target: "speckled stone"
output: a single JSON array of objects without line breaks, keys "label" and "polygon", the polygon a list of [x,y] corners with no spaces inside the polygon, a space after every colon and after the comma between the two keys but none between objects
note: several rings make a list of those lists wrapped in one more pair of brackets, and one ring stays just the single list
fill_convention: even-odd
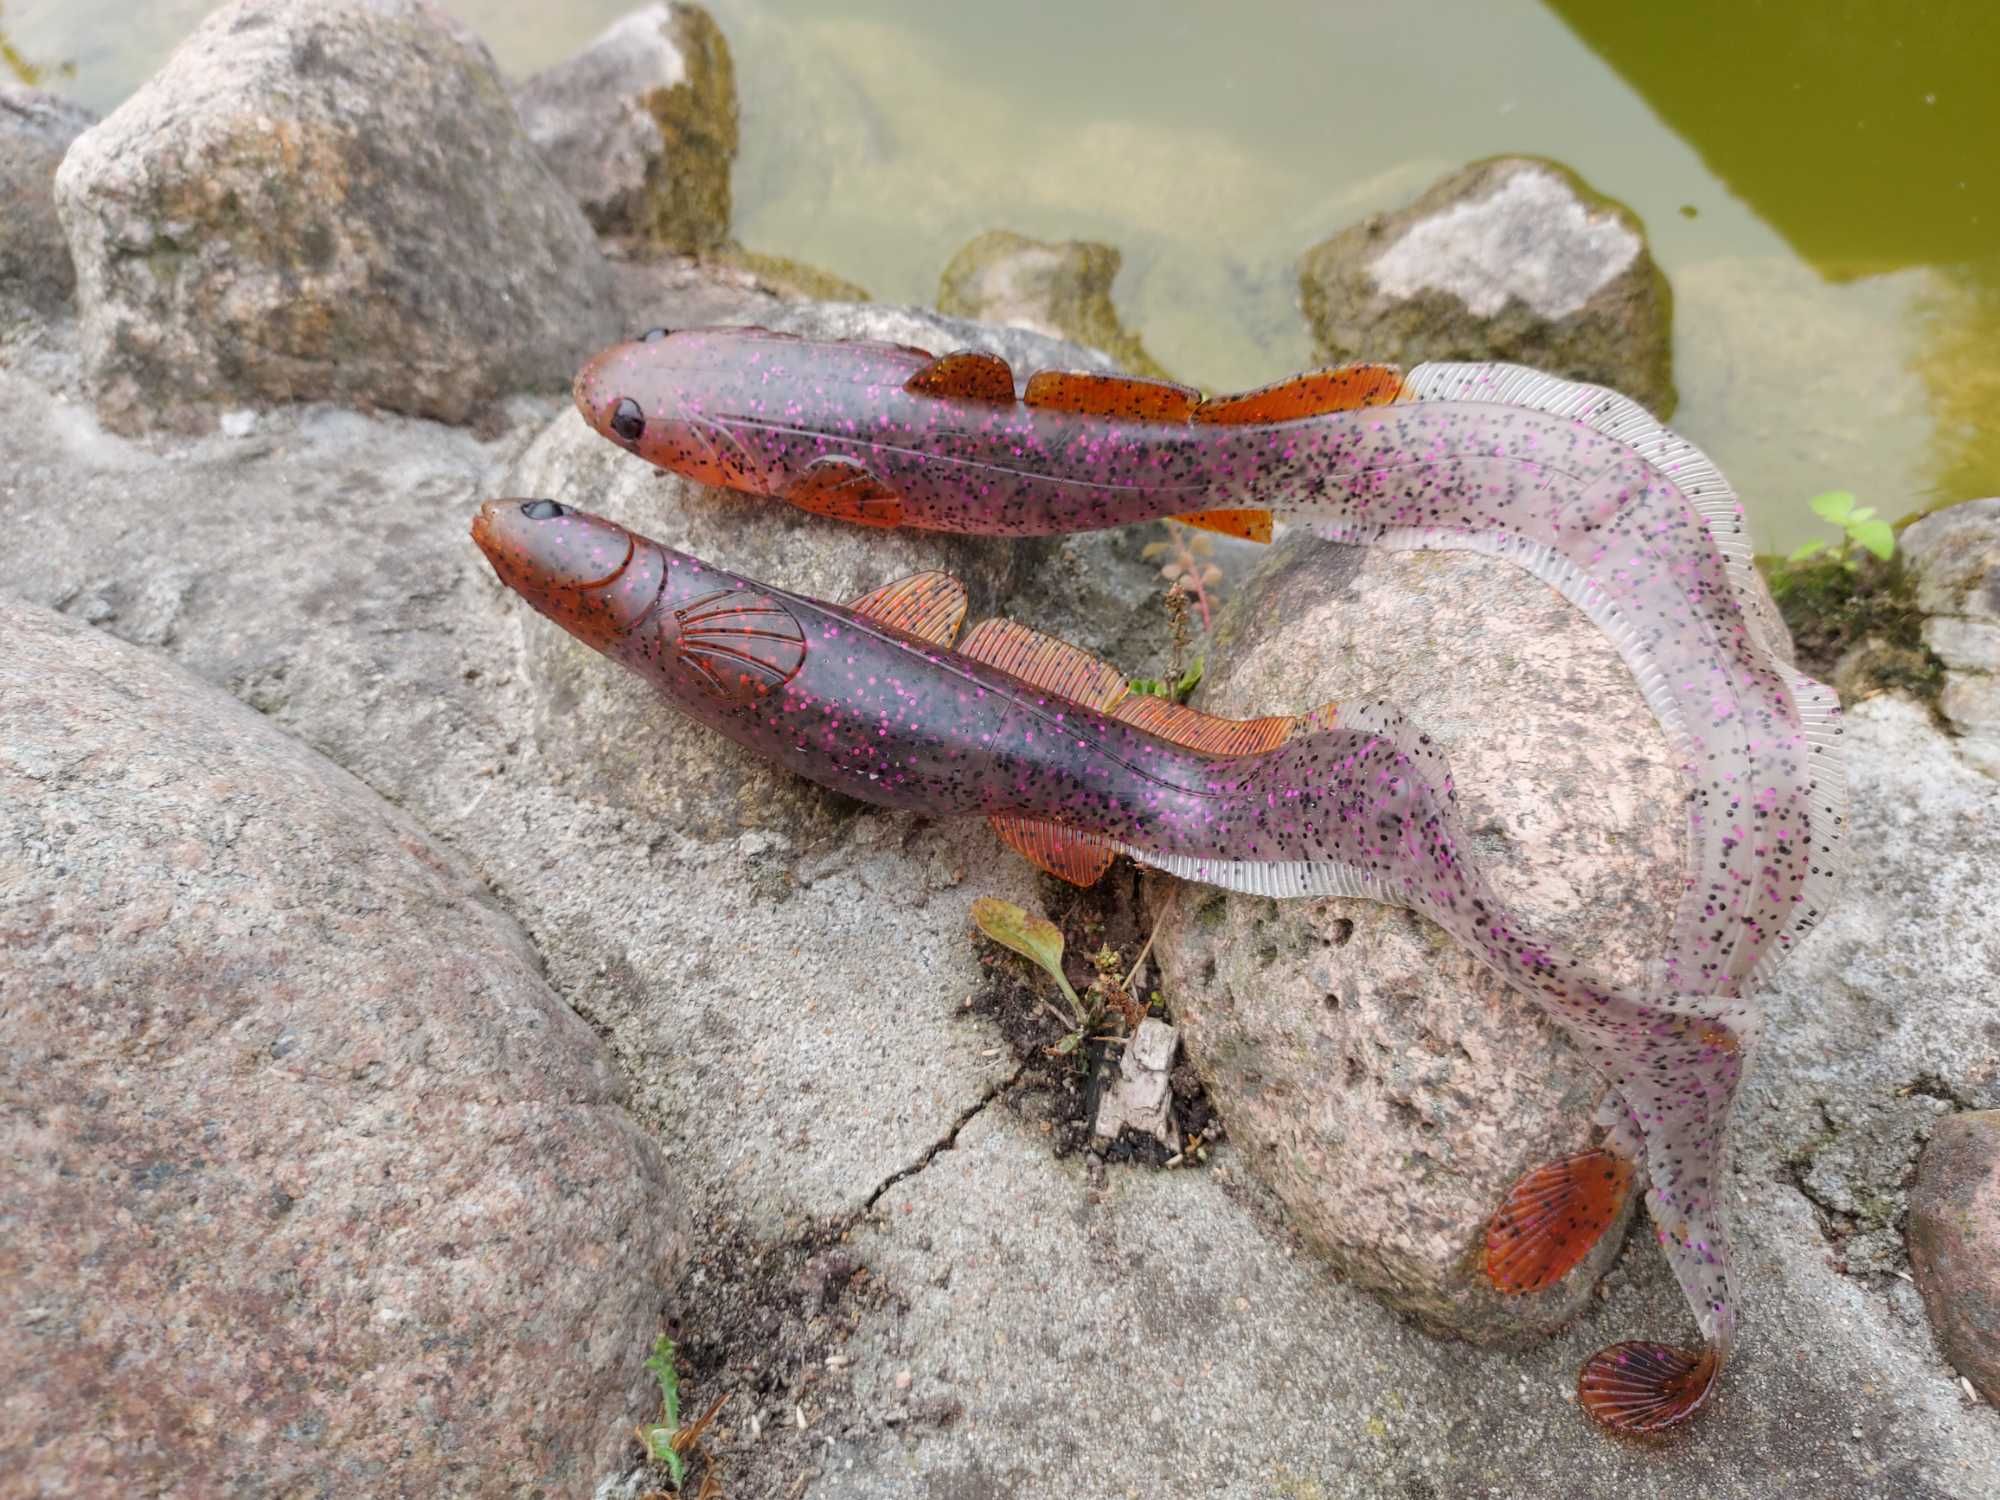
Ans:
[{"label": "speckled stone", "polygon": [[1328,362],[1383,361],[1409,368],[1429,360],[1504,360],[1621,390],[1666,420],[1676,404],[1671,361],[1671,292],[1646,245],[1643,225],[1629,209],[1597,193],[1567,168],[1538,157],[1500,157],[1470,165],[1436,183],[1407,207],[1348,227],[1304,253],[1299,268],[1302,302],[1318,351]]},{"label": "speckled stone", "polygon": [[97,118],[82,106],[41,90],[0,80],[0,307],[12,302],[43,313],[61,305],[72,293],[76,277],[54,203],[54,175],[69,144]]},{"label": "speckled stone", "polygon": [[1964,1112],[1938,1123],[1919,1163],[1911,1194],[1907,1235],[1912,1269],[1942,1349],[1955,1368],[1974,1383],[1989,1402],[2000,1405],[2000,1110]]},{"label": "speckled stone", "polygon": [[585,1493],[598,1472],[621,1458],[644,1403],[643,1360],[659,1326],[660,1297],[683,1252],[682,1207],[657,1146],[632,1125],[601,1043],[544,983],[537,953],[460,861],[354,778],[164,658],[32,605],[0,602],[0,1036],[0,1367],[9,1371],[0,1424],[4,1495],[251,1494],[416,1496]]},{"label": "speckled stone", "polygon": [[496,398],[524,389],[560,389],[582,357],[616,333],[610,274],[583,213],[535,152],[483,43],[427,0],[300,0],[280,7],[240,0],[213,13],[147,84],[72,147],[57,177],[57,201],[75,261],[89,383],[103,419],[116,429],[209,427],[220,407],[321,398],[458,422],[483,415]]}]

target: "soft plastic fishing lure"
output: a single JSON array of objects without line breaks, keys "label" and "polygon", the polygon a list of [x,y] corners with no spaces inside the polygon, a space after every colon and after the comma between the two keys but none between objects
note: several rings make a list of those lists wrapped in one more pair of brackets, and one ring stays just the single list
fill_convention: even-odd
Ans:
[{"label": "soft plastic fishing lure", "polygon": [[917,574],[838,607],[735,576],[550,500],[489,502],[473,522],[473,536],[504,583],[582,640],[641,674],[689,716],[816,782],[884,806],[990,818],[1004,839],[1045,869],[1083,885],[1097,879],[1117,853],[1187,878],[1270,896],[1359,896],[1414,908],[1432,919],[1570,1030],[1614,1083],[1625,1110],[1609,1147],[1545,1167],[1516,1186],[1488,1232],[1489,1264],[1496,1284],[1520,1292],[1551,1283],[1572,1268],[1617,1214],[1643,1142],[1659,1233],[1708,1339],[1698,1351],[1651,1343],[1615,1344],[1587,1362],[1579,1386],[1585,1408],[1612,1427],[1643,1432],[1680,1422],[1705,1400],[1734,1330],[1725,1248],[1713,1214],[1713,1171],[1751,1020],[1744,1006],[1727,997],[1684,995],[1649,1001],[1610,989],[1524,930],[1465,857],[1443,756],[1386,704],[1323,706],[1303,715],[1234,722],[1132,692],[1114,669],[1076,648],[1001,619],[982,623],[951,649],[966,607],[963,588],[944,574]]}]

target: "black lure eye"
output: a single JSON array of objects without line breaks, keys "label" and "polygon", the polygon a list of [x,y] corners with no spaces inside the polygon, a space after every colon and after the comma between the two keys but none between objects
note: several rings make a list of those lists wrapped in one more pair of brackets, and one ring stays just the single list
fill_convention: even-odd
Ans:
[{"label": "black lure eye", "polygon": [[663,340],[670,336],[671,330],[664,327],[655,327],[647,330],[640,335],[636,341],[644,343],[649,343]]},{"label": "black lure eye", "polygon": [[538,499],[522,503],[520,508],[523,515],[528,518],[537,521],[564,517],[568,512],[564,506],[550,499]]},{"label": "black lure eye", "polygon": [[646,424],[641,408],[636,401],[629,397],[618,399],[609,423],[612,432],[620,439],[628,443],[637,443],[643,436]]}]

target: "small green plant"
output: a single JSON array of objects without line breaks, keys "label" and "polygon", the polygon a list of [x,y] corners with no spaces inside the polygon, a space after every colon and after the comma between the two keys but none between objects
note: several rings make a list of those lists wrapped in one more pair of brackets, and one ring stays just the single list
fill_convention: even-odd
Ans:
[{"label": "small green plant", "polygon": [[1895,535],[1889,523],[1879,517],[1873,507],[1856,507],[1853,493],[1845,491],[1829,491],[1814,497],[1809,503],[1815,514],[1843,532],[1843,542],[1832,546],[1822,539],[1808,542],[1787,556],[1787,562],[1802,562],[1825,553],[1828,559],[1841,562],[1851,570],[1859,568],[1859,560],[1851,555],[1851,549],[1861,548],[1885,563],[1894,555]]},{"label": "small green plant", "polygon": [[[663,1333],[643,1367],[656,1378],[662,1392],[662,1420],[655,1424],[642,1424],[636,1431],[648,1458],[664,1467],[675,1492],[680,1491],[686,1479],[686,1454],[695,1448],[727,1398],[728,1392],[720,1393],[698,1420],[684,1427],[680,1422],[679,1379],[675,1361],[676,1348],[672,1340]],[[702,1482],[697,1500],[721,1494],[712,1463]]]},{"label": "small green plant", "polygon": [[1095,1005],[1089,1005],[1076,993],[1063,972],[1064,938],[1056,925],[999,898],[985,897],[974,900],[970,911],[977,927],[991,940],[1031,960],[1052,977],[1071,1009],[1067,1018],[1043,1002],[1059,1022],[1072,1029],[1050,1050],[1060,1056],[1074,1053],[1102,1013],[1102,998],[1094,985],[1090,992]]},{"label": "small green plant", "polygon": [[1168,699],[1176,703],[1185,703],[1203,676],[1205,660],[1199,657],[1175,680],[1136,678],[1129,680],[1132,692]]}]

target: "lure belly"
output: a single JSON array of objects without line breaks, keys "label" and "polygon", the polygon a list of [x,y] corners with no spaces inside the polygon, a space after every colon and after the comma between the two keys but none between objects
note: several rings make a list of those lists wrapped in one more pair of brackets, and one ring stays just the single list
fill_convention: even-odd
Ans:
[{"label": "lure belly", "polygon": [[647,679],[683,713],[809,779],[879,805],[942,815],[986,815],[1007,842],[1051,872],[1088,884],[1119,854],[1193,880],[1274,896],[1361,896],[1420,910],[1572,1032],[1614,1084],[1622,1111],[1607,1149],[1542,1169],[1517,1184],[1488,1235],[1495,1285],[1525,1292],[1566,1273],[1610,1220],[1643,1159],[1656,1227],[1705,1335],[1700,1350],[1653,1344],[1614,1345],[1587,1364],[1580,1389],[1586,1408],[1613,1427],[1645,1431],[1682,1420],[1705,1400],[1736,1327],[1712,1179],[1755,1016],[1735,998],[1686,992],[1650,999],[1612,989],[1522,928],[1469,861],[1442,755],[1388,704],[1324,705],[1303,715],[1231,722],[1132,693],[1117,672],[1080,650],[1003,620],[983,622],[951,649],[965,611],[964,589],[943,574],[917,574],[838,607],[739,577],[552,501],[490,501],[473,521],[473,536],[502,580],[542,613]]}]

